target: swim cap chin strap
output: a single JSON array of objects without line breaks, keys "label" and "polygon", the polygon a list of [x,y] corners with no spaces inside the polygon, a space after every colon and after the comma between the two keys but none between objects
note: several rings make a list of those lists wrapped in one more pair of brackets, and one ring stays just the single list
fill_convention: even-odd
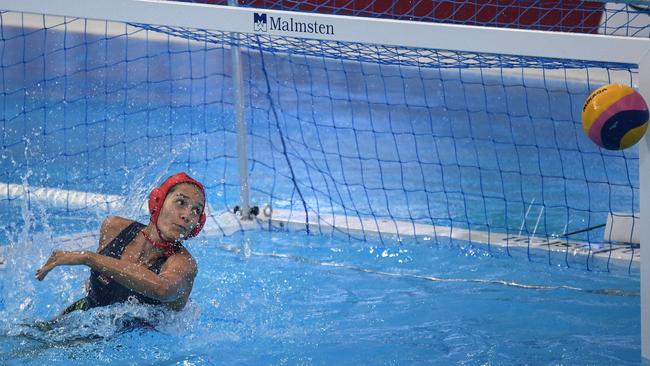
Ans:
[{"label": "swim cap chin strap", "polygon": [[[155,241],[142,230],[140,232],[143,236],[146,241],[154,246],[163,250],[166,257],[173,255],[175,251],[175,247],[180,246],[178,241],[173,242],[169,241]],[[156,228],[160,237],[160,232],[156,223]]]}]

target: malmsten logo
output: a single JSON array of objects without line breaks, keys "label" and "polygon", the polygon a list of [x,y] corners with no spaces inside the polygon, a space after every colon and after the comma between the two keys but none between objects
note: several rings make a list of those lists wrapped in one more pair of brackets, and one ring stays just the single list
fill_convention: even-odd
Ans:
[{"label": "malmsten logo", "polygon": [[323,24],[316,21],[310,22],[295,21],[293,17],[288,17],[288,18],[269,16],[265,13],[254,13],[254,31],[268,32],[269,31],[281,31],[299,33],[334,35],[334,26],[331,24]]}]

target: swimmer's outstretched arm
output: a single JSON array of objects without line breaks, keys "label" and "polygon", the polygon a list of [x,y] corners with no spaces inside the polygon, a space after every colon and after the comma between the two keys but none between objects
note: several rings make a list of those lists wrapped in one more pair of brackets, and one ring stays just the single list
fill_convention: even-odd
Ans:
[{"label": "swimmer's outstretched arm", "polygon": [[97,253],[85,251],[54,251],[46,263],[35,272],[37,280],[43,280],[52,269],[61,265],[86,265],[92,269],[108,276],[122,285],[144,295],[158,300],[162,302],[172,302],[189,296],[197,270],[196,262],[190,256],[178,255],[172,256],[166,261],[158,275],[149,270],[146,266],[102,255]]}]

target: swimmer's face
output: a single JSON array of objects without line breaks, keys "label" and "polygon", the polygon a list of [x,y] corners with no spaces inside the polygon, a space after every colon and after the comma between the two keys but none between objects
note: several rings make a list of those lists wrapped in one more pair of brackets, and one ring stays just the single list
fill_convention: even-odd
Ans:
[{"label": "swimmer's face", "polygon": [[205,198],[202,192],[196,185],[189,183],[180,183],[171,188],[164,202],[158,220],[158,227],[162,235],[164,240],[181,240],[186,238],[198,224],[205,205]]}]

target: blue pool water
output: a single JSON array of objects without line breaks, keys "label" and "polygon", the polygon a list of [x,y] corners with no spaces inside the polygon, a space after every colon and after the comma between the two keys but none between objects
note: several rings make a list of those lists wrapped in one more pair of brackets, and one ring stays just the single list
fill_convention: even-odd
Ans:
[{"label": "blue pool water", "polygon": [[[47,331],[34,326],[83,295],[83,282],[89,273],[81,268],[56,269],[42,284],[32,274],[58,244],[52,239],[65,234],[94,231],[107,213],[147,220],[138,208],[153,185],[171,171],[186,170],[207,185],[209,203],[217,213],[238,204],[238,182],[228,49],[218,45],[152,42],[126,37],[82,36],[55,28],[30,33],[3,25],[2,80],[2,146],[0,184],[18,184],[123,196],[125,208],[109,211],[93,205],[78,207],[0,196],[0,242],[9,261],[0,272],[0,363],[17,364],[333,364],[453,364],[634,364],[640,362],[639,293],[638,267],[577,257],[568,266],[563,254],[498,249],[440,237],[416,242],[405,238],[367,236],[362,242],[341,234],[323,237],[302,232],[254,231],[223,238],[202,236],[188,245],[200,265],[190,305],[178,314],[129,303],[69,316]],[[578,113],[591,85],[565,80],[554,82],[521,76],[357,63],[250,51],[244,55],[252,201],[257,204],[327,215],[335,214],[401,220],[512,234],[551,236],[603,223],[607,212],[638,212],[638,151],[601,152],[581,132]],[[156,330],[120,331],[120,323],[134,317],[144,317],[156,322]],[[602,229],[572,237],[600,244]]]},{"label": "blue pool water", "polygon": [[[362,364],[451,364],[634,364],[640,361],[639,280],[623,271],[608,273],[550,266],[541,258],[528,261],[505,256],[497,251],[489,255],[485,248],[458,241],[448,245],[413,243],[386,245],[295,233],[262,231],[242,233],[226,238],[203,238],[188,245],[200,265],[190,305],[181,313],[163,314],[140,305],[121,305],[68,317],[53,330],[42,331],[18,324],[45,320],[82,294],[82,284],[88,273],[80,268],[57,269],[41,284],[30,278],[38,263],[28,259],[18,260],[23,267],[0,276],[5,304],[0,324],[0,356],[10,364],[118,364],[126,362],[154,364],[177,364],[186,361],[194,365],[227,364]],[[140,330],[119,333],[117,324],[131,316],[162,317],[156,331]],[[10,285],[17,279],[25,284],[19,289]]]}]

